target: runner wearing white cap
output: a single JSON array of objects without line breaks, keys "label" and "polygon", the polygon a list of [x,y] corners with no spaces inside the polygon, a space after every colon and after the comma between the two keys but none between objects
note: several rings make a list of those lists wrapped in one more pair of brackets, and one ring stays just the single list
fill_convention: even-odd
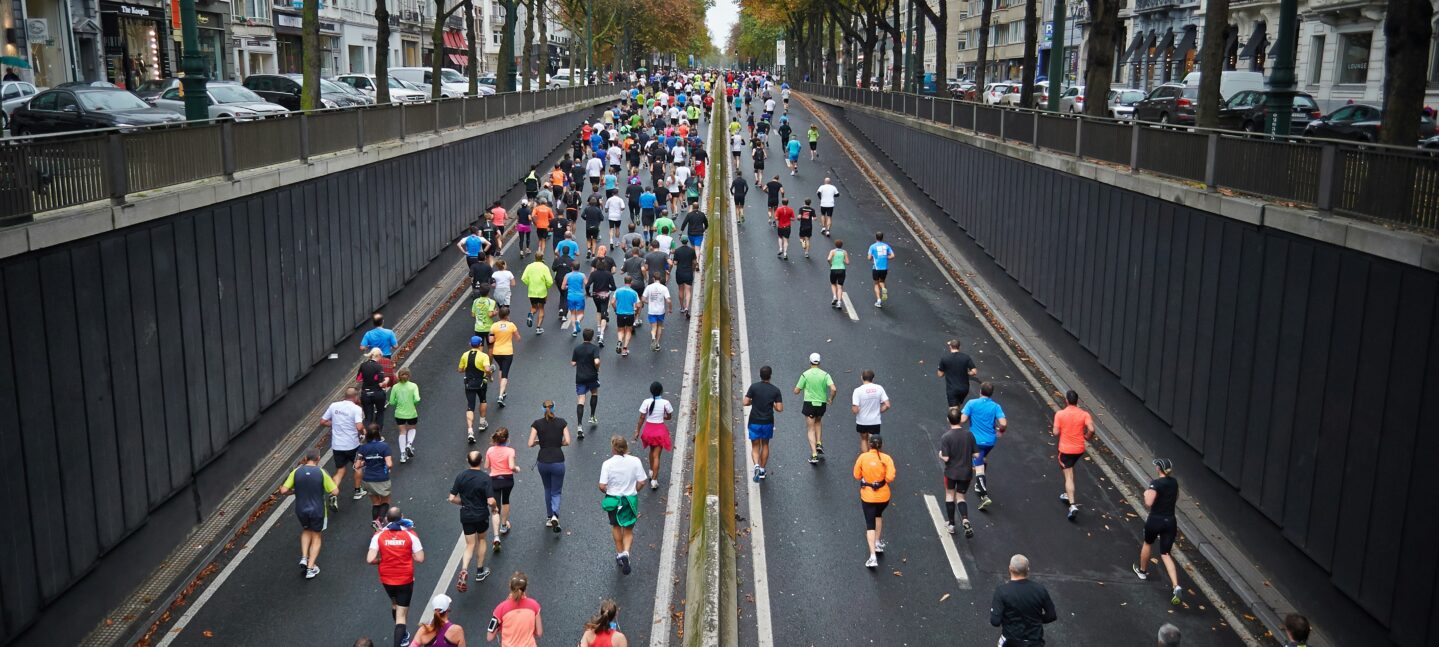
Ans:
[{"label": "runner wearing white cap", "polygon": [[820,353],[810,353],[809,358],[810,368],[803,372],[793,390],[794,394],[802,394],[802,413],[806,419],[807,436],[811,449],[810,464],[817,464],[824,455],[822,436],[822,420],[828,405],[834,398],[837,392],[837,387],[829,374],[820,368],[821,358]]}]

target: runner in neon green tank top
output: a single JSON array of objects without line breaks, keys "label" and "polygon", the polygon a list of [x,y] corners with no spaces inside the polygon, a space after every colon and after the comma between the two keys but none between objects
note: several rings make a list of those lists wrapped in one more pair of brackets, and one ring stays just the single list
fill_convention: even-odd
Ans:
[{"label": "runner in neon green tank top", "polygon": [[848,252],[843,249],[843,240],[835,239],[835,247],[828,255],[827,259],[830,265],[830,282],[832,294],[832,306],[836,309],[843,309],[844,292],[843,288],[847,266],[849,262]]}]

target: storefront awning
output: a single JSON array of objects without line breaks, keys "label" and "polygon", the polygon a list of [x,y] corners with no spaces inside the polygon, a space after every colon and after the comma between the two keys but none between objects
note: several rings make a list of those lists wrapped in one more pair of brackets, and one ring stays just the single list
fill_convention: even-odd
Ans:
[{"label": "storefront awning", "polygon": [[1266,40],[1266,23],[1261,21],[1255,24],[1255,28],[1253,33],[1238,56],[1239,59],[1252,59],[1260,50]]},{"label": "storefront awning", "polygon": [[1155,50],[1157,38],[1157,33],[1152,30],[1147,34],[1142,53],[1145,61],[1152,62],[1157,55]]},{"label": "storefront awning", "polygon": [[1166,29],[1166,31],[1158,47],[1156,55],[1156,59],[1162,59],[1167,58],[1170,49],[1174,42],[1174,32],[1172,28]]},{"label": "storefront awning", "polygon": [[1143,41],[1144,37],[1144,33],[1138,33],[1132,40],[1129,46],[1125,51],[1119,60],[1119,64],[1125,64],[1129,63],[1139,49]]},{"label": "storefront awning", "polygon": [[1175,60],[1181,60],[1185,59],[1189,52],[1195,49],[1197,31],[1197,27],[1193,26],[1186,26],[1183,30],[1183,34],[1177,47],[1174,54]]},{"label": "storefront awning", "polygon": [[443,33],[444,49],[446,54],[450,62],[463,68],[467,65],[468,61],[467,53],[468,49],[465,37],[459,30],[448,29]]}]

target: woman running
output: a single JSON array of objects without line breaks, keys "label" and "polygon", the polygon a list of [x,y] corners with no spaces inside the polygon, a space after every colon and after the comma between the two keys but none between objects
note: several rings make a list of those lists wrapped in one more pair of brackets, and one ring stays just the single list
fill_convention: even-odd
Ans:
[{"label": "woman running", "polygon": [[401,368],[397,375],[398,381],[390,390],[388,398],[388,406],[393,407],[395,420],[398,428],[398,444],[401,464],[415,456],[414,445],[418,420],[417,405],[421,399],[418,385],[411,381],[411,371],[407,368]]},{"label": "woman running", "polygon": [[383,518],[390,505],[391,489],[390,470],[394,466],[389,445],[384,441],[379,422],[371,422],[366,426],[365,443],[357,448],[354,468],[361,472],[365,486],[360,492],[368,491],[372,504],[371,519],[376,532],[384,526]]},{"label": "woman running", "polygon": [[611,526],[612,536],[616,550],[616,562],[623,574],[628,575],[631,571],[629,550],[633,540],[634,526],[637,520],[638,490],[646,480],[644,466],[638,458],[628,454],[628,443],[621,435],[614,435],[611,440],[612,454],[601,466],[598,488],[604,496],[601,507],[606,513]]},{"label": "woman running", "polygon": [[834,242],[835,248],[828,253],[827,260],[830,265],[830,281],[832,296],[832,306],[836,309],[843,309],[844,287],[846,271],[849,260],[848,254],[843,248],[843,241],[837,238]]},{"label": "woman running", "polygon": [[499,552],[502,546],[501,535],[506,534],[510,531],[509,517],[511,493],[514,487],[514,474],[521,471],[516,462],[516,454],[514,449],[508,445],[509,435],[507,428],[499,427],[491,437],[491,444],[486,453],[486,461],[489,471],[492,495],[499,507],[499,522],[494,526],[493,551]]},{"label": "woman running", "polygon": [[421,624],[417,629],[411,644],[430,647],[463,647],[465,643],[464,632],[462,627],[449,621],[449,611],[452,601],[448,595],[438,594],[432,600],[430,605],[433,612],[433,618],[430,624]]},{"label": "woman running", "polygon": [[859,481],[861,505],[866,524],[866,539],[869,549],[869,556],[865,564],[867,568],[873,569],[878,567],[877,555],[885,553],[886,544],[882,538],[882,516],[891,499],[890,485],[896,477],[896,469],[892,458],[881,451],[883,443],[881,435],[875,434],[869,437],[869,450],[858,457],[853,468],[853,477]]},{"label": "woman running", "polygon": [[520,206],[516,211],[516,219],[515,228],[518,238],[518,244],[520,247],[522,255],[527,254],[530,247],[530,235],[532,228],[532,215],[533,211],[531,207],[529,199],[523,199]]},{"label": "woman running", "polygon": [[635,437],[649,450],[649,476],[651,490],[659,489],[657,478],[662,450],[672,450],[671,435],[667,423],[673,416],[673,406],[662,397],[663,387],[660,382],[653,382],[650,387],[651,398],[644,400],[639,408]]},{"label": "woman running", "polygon": [[563,485],[566,471],[564,453],[562,448],[570,444],[570,436],[566,421],[555,416],[553,409],[555,405],[551,399],[543,402],[544,415],[532,423],[527,446],[532,447],[539,446],[536,469],[543,483],[546,524],[555,533],[561,533],[559,517]]},{"label": "woman running", "polygon": [[585,624],[585,631],[579,643],[580,647],[627,647],[627,640],[624,634],[619,631],[616,619],[619,608],[613,600],[606,599],[601,603],[598,614]]},{"label": "woman running", "polygon": [[526,595],[528,580],[524,572],[516,571],[510,580],[508,597],[497,606],[493,613],[486,636],[488,641],[494,641],[498,636],[501,647],[536,647],[538,638],[542,637],[543,631],[541,616],[541,608],[538,602]]}]

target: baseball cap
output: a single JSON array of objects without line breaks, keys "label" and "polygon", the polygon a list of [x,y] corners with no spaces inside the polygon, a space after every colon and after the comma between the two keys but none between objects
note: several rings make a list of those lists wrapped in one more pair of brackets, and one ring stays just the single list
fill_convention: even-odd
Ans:
[{"label": "baseball cap", "polygon": [[1153,465],[1161,471],[1167,473],[1171,472],[1173,469],[1173,464],[1171,460],[1166,458],[1157,458],[1152,461]]},{"label": "baseball cap", "polygon": [[447,595],[442,593],[436,595],[432,598],[430,606],[434,610],[443,613],[448,612],[452,602],[452,599]]},{"label": "baseball cap", "polygon": [[812,365],[816,365],[821,363],[821,357],[819,353],[810,353],[809,360]]},{"label": "baseball cap", "polygon": [[482,345],[482,340],[480,336],[476,335],[471,337],[470,342],[470,346],[475,347]]}]

